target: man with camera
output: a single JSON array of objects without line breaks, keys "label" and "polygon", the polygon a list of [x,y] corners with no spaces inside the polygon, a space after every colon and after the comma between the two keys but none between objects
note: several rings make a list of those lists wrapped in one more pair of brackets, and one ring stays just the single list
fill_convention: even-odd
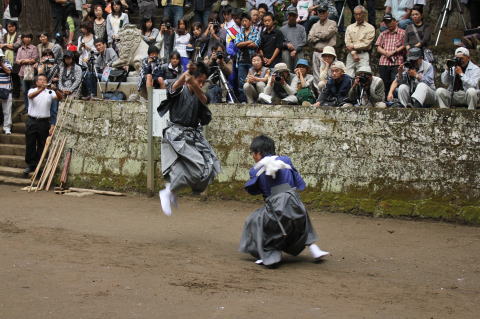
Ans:
[{"label": "man with camera", "polygon": [[370,66],[361,66],[358,70],[352,86],[348,94],[348,99],[351,103],[347,106],[360,106],[371,107],[386,108],[385,99],[385,91],[384,84],[382,79],[373,75]]},{"label": "man with camera", "polygon": [[294,76],[290,72],[288,66],[282,62],[276,64],[272,74],[269,78],[267,84],[263,93],[259,94],[258,101],[261,103],[272,104],[297,104],[298,100],[295,95],[297,91],[296,88],[292,87],[291,84]]},{"label": "man with camera", "polygon": [[175,33],[168,20],[164,20],[161,24],[159,33],[156,39],[156,43],[155,44],[159,50],[159,57],[162,63],[168,62],[168,58],[170,54],[173,50]]},{"label": "man with camera", "polygon": [[223,83],[221,76],[218,72],[222,72],[225,79],[229,77],[233,71],[233,63],[231,59],[226,55],[224,46],[220,44],[213,46],[211,56],[205,58],[205,64],[209,67],[210,71],[210,75],[208,79],[209,84],[208,89],[207,96],[208,94],[211,103],[221,103],[223,94],[222,86],[226,86],[226,83]]},{"label": "man with camera", "polygon": [[28,117],[26,123],[26,130],[25,134],[26,138],[26,148],[25,159],[27,166],[23,173],[28,176],[29,173],[34,171],[37,165],[43,151],[47,137],[53,133],[54,125],[50,124],[50,111],[52,102],[54,99],[61,100],[63,96],[62,92],[54,85],[48,85],[46,75],[37,75],[34,82],[37,88],[31,88],[28,92],[29,105],[28,112]]},{"label": "man with camera", "polygon": [[397,76],[390,88],[387,98],[388,101],[393,100],[393,93],[398,86],[398,98],[403,107],[413,107],[417,108],[430,107],[435,105],[437,101],[435,91],[434,76],[434,69],[433,65],[423,59],[423,49],[415,47],[410,49],[407,55],[407,61],[403,64],[399,66]]},{"label": "man with camera", "polygon": [[227,33],[225,28],[222,28],[218,20],[211,18],[209,18],[208,26],[200,39],[203,43],[207,43],[207,50],[206,55],[209,56],[211,55],[214,47],[220,44],[224,45],[226,40]]},{"label": "man with camera", "polygon": [[[60,66],[58,62],[55,58],[54,52],[48,48],[47,50],[43,51],[38,68],[38,75],[45,75],[47,78],[47,84],[52,84],[58,87],[58,85],[60,74]],[[59,101],[54,99],[51,106],[50,113],[50,124],[55,126],[57,116]]]},{"label": "man with camera", "polygon": [[460,47],[455,50],[455,58],[447,61],[447,67],[440,77],[443,84],[448,85],[448,89],[440,88],[436,91],[440,108],[449,108],[452,106],[467,106],[470,111],[475,109],[479,99],[480,68],[472,62],[470,60],[470,54],[468,48]]},{"label": "man with camera", "polygon": [[[160,84],[159,85],[158,79],[160,76],[160,69],[162,64],[159,58],[159,50],[157,46],[151,45],[148,49],[148,56],[142,62],[142,67],[140,71],[139,77],[139,81],[138,89],[141,90],[147,87],[151,87],[158,88]],[[165,88],[164,86],[159,88]]]}]

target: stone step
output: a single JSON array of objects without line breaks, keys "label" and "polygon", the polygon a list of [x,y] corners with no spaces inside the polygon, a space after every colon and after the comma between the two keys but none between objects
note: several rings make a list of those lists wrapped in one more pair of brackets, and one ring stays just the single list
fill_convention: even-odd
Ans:
[{"label": "stone step", "polygon": [[30,179],[26,178],[20,178],[5,176],[0,175],[0,184],[18,185],[21,186],[29,186],[31,182]]},{"label": "stone step", "polygon": [[127,78],[127,82],[138,83],[140,77],[138,76],[128,76]]},{"label": "stone step", "polygon": [[0,144],[16,144],[25,145],[25,136],[24,134],[14,133],[10,135],[0,134]]},{"label": "stone step", "polygon": [[3,166],[17,168],[24,168],[26,167],[25,158],[24,156],[10,155],[0,155],[0,166]]},{"label": "stone step", "polygon": [[0,155],[9,155],[24,156],[25,154],[25,149],[26,149],[25,145],[19,144],[0,144]]},{"label": "stone step", "polygon": [[12,124],[12,132],[15,133],[24,134],[26,130],[26,127],[24,122],[17,122]]},{"label": "stone step", "polygon": [[[4,176],[20,178],[24,178],[24,174],[23,173],[24,169],[22,168],[14,168],[10,167],[0,166],[0,176]],[[33,173],[31,173],[28,175],[33,175]]]}]

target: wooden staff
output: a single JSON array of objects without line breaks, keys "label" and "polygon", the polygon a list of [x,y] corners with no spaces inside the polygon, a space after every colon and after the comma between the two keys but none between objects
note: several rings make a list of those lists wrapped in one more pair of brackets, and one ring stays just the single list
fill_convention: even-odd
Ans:
[{"label": "wooden staff", "polygon": [[67,138],[68,137],[64,137],[63,141],[57,154],[55,160],[51,169],[50,174],[47,185],[45,190],[48,191],[49,189],[54,176],[59,162],[64,149]]},{"label": "wooden staff", "polygon": [[59,189],[63,190],[63,188],[66,183],[68,178],[68,174],[69,166],[71,161],[72,153],[72,149],[71,147],[68,151],[65,159],[61,177],[60,178],[60,182]]}]

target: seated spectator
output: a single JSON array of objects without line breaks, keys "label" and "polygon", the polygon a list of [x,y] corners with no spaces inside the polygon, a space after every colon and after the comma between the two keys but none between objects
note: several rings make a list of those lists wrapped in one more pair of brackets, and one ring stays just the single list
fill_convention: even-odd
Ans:
[{"label": "seated spectator", "polygon": [[[34,85],[33,79],[34,71],[34,65],[36,64],[39,57],[38,54],[38,50],[35,46],[31,44],[34,35],[26,33],[28,34],[22,34],[21,38],[22,44],[18,49],[16,57],[16,64],[20,65],[20,69],[19,74],[21,81],[23,91],[24,95],[24,100],[25,110],[28,111],[28,105],[29,101],[28,96],[28,92]],[[27,75],[27,77],[24,76]]]},{"label": "seated spectator", "polygon": [[210,57],[205,57],[204,62],[209,67],[211,75],[208,79],[208,90],[207,95],[211,103],[221,103],[223,99],[223,95],[225,89],[223,81],[218,77],[214,74],[218,69],[224,74],[224,78],[228,78],[232,74],[233,70],[233,62],[226,54],[225,49],[223,45],[218,45],[213,47],[212,53]]},{"label": "seated spectator", "polygon": [[267,11],[265,12],[269,12],[273,14],[275,13],[274,10],[274,4],[279,0],[256,0],[256,7],[259,8],[261,7]]},{"label": "seated spectator", "polygon": [[159,56],[161,63],[167,63],[171,52],[173,51],[174,40],[175,34],[174,30],[168,21],[164,20],[161,25],[159,34],[157,37],[155,44],[160,51]]},{"label": "seated spectator", "polygon": [[[366,0],[367,4],[368,14],[368,23],[375,27],[376,27],[376,15],[375,0]],[[361,5],[365,6],[365,0],[346,0],[346,4],[347,4],[352,14],[350,23],[354,23],[355,21],[353,13],[354,9],[357,5]],[[341,11],[345,2],[344,0],[335,0],[335,3],[337,11],[340,14]],[[339,29],[340,30],[344,30],[343,18],[342,16],[342,21],[338,21]]]},{"label": "seated spectator", "polygon": [[[170,54],[170,62],[162,65],[160,69],[158,80],[161,90],[167,88],[169,85],[177,80],[183,72],[182,66],[180,62],[181,62],[181,55],[175,51]],[[147,79],[148,82],[148,76]]]},{"label": "seated spectator", "polygon": [[160,69],[162,65],[162,61],[160,60],[159,55],[160,50],[156,46],[152,45],[148,48],[147,52],[148,56],[142,60],[142,67],[139,76],[138,89],[144,96],[145,91],[143,90],[148,87],[159,88],[163,88],[159,80],[161,73]]},{"label": "seated spectator", "polygon": [[293,75],[290,72],[286,64],[282,62],[275,65],[273,72],[269,77],[267,84],[263,93],[259,94],[258,101],[262,103],[271,104],[297,104],[298,100],[295,95],[297,90],[290,85],[293,79]]},{"label": "seated spectator", "polygon": [[205,30],[202,36],[202,42],[207,43],[207,49],[206,56],[210,56],[212,52],[213,47],[217,46],[221,44],[221,45],[225,46],[226,40],[226,32],[225,28],[222,28],[219,22],[213,14],[212,14],[209,19],[208,27]]},{"label": "seated spectator", "polygon": [[282,60],[286,63],[290,70],[292,70],[296,64],[297,60],[303,58],[303,48],[306,43],[306,34],[305,29],[303,26],[296,23],[298,15],[296,8],[292,8],[288,13],[288,19],[287,24],[281,27],[280,30],[282,33],[284,38],[282,54]]},{"label": "seated spectator", "polygon": [[108,42],[109,46],[116,48],[115,42],[117,39],[119,30],[125,25],[129,23],[129,19],[128,15],[123,11],[125,10],[124,6],[120,0],[114,0],[112,6],[112,11],[107,17],[107,28]]},{"label": "seated spectator", "polygon": [[71,51],[66,51],[63,57],[63,63],[60,67],[59,76],[58,88],[63,94],[65,96],[73,95],[75,97],[77,94],[81,84],[82,80],[82,70],[80,66],[75,63],[75,54]]},{"label": "seated spectator", "polygon": [[328,81],[326,86],[319,96],[314,106],[329,106],[340,107],[345,105],[348,101],[348,94],[351,88],[352,84],[352,78],[345,73],[345,65],[340,61],[335,61],[331,67],[332,76]]},{"label": "seated spectator", "polygon": [[243,90],[246,78],[252,65],[251,62],[253,57],[256,53],[257,48],[260,41],[258,29],[251,27],[251,17],[247,14],[243,14],[242,19],[242,27],[241,31],[237,36],[235,40],[235,44],[238,49],[236,60],[238,72],[237,71],[238,76],[239,94],[240,92],[239,101],[242,102],[246,102],[247,100]]},{"label": "seated spectator", "polygon": [[101,75],[106,66],[111,66],[112,63],[118,59],[118,56],[116,52],[111,48],[107,48],[106,43],[102,40],[97,38],[94,42],[96,50],[98,55],[95,61],[95,65],[97,72]]},{"label": "seated spectator", "polygon": [[[410,18],[412,8],[414,4],[413,5],[414,0],[386,0],[385,5],[385,14],[391,14],[395,19],[398,23],[398,27],[405,30],[408,25],[412,23],[411,16]],[[383,23],[380,28],[381,33],[389,27],[384,24]]]},{"label": "seated spectator", "polygon": [[158,37],[159,31],[158,29],[154,27],[154,22],[153,18],[149,17],[148,18],[144,18],[141,23],[141,27],[142,37],[145,42],[146,43],[150,46],[156,43],[156,39]]},{"label": "seated spectator", "polygon": [[369,66],[362,66],[358,70],[352,86],[348,93],[348,97],[350,104],[346,106],[358,106],[371,107],[386,108],[385,99],[385,91],[384,84],[381,78],[374,76]]},{"label": "seated spectator", "polygon": [[315,96],[313,92],[313,83],[314,79],[313,75],[309,74],[309,65],[307,59],[298,59],[294,73],[295,75],[290,86],[296,90],[296,94],[297,102],[294,104],[300,104],[303,106],[311,106],[315,101]]},{"label": "seated spectator", "polygon": [[187,66],[190,60],[187,51],[187,46],[189,43],[191,36],[188,31],[186,23],[184,20],[179,20],[177,28],[175,32],[174,43],[173,49],[180,53],[182,67],[185,71],[187,68]]},{"label": "seated spectator", "polygon": [[403,64],[404,60],[405,40],[405,31],[397,26],[397,22],[391,14],[384,14],[383,21],[388,28],[380,34],[376,42],[377,51],[381,56],[379,63],[379,74],[385,84],[386,94],[388,93],[392,83],[395,80],[399,66]]},{"label": "seated spectator", "polygon": [[270,75],[270,70],[263,65],[263,61],[260,55],[257,54],[252,57],[252,66],[247,76],[246,81],[243,87],[246,98],[248,104],[256,103],[258,98],[259,94],[263,93],[268,80]]},{"label": "seated spectator", "polygon": [[414,47],[423,48],[421,49],[427,48],[432,34],[432,27],[428,23],[424,23],[423,18],[423,10],[421,6],[415,5],[411,12],[411,16],[413,23],[407,26],[406,31],[406,35],[405,42],[407,50]]},{"label": "seated spectator", "polygon": [[476,108],[479,98],[478,93],[479,95],[480,68],[471,61],[469,50],[463,47],[458,47],[455,52],[455,59],[453,60],[447,61],[447,66],[441,76],[441,80],[443,84],[448,85],[448,89],[440,88],[436,91],[440,108],[447,108],[461,106],[467,106],[469,110],[473,110]]},{"label": "seated spectator", "polygon": [[371,50],[371,46],[375,36],[375,28],[364,20],[367,12],[364,6],[357,6],[354,10],[355,23],[348,26],[345,35],[345,43],[348,53],[346,61],[346,73],[351,77],[353,77],[361,66],[369,66],[369,51]]},{"label": "seated spectator", "polygon": [[268,12],[265,15],[263,19],[265,30],[261,34],[260,38],[259,53],[263,56],[265,66],[270,67],[274,66],[282,62],[281,51],[283,44],[284,40],[283,33],[278,29],[275,26],[274,18],[272,14]]},{"label": "seated spectator", "polygon": [[314,81],[314,85],[319,93],[326,85],[328,80],[331,76],[331,66],[336,59],[336,55],[335,50],[332,46],[328,46],[323,49],[323,53],[319,54],[319,59],[314,58],[314,67],[313,71]]},{"label": "seated spectator", "polygon": [[268,7],[266,4],[259,4],[261,5],[257,5],[257,7],[259,15],[260,22],[263,26],[263,19],[267,12],[269,12]]},{"label": "seated spectator", "polygon": [[3,50],[0,49],[0,88],[3,89],[9,90],[9,93],[4,97],[0,97],[2,105],[3,115],[3,132],[7,135],[11,135],[12,115],[12,95],[11,91],[12,87],[12,83],[10,75],[12,71],[12,66],[8,60],[5,57]]},{"label": "seated spectator", "polygon": [[43,54],[46,50],[50,50],[53,52],[54,56],[55,59],[59,60],[62,58],[63,54],[63,50],[61,46],[57,43],[50,42],[48,33],[44,32],[43,32],[39,34],[39,39],[40,43],[37,46],[39,54],[39,56],[43,56]]},{"label": "seated spectator", "polygon": [[414,47],[408,52],[407,61],[405,64],[399,66],[397,76],[390,89],[387,99],[389,101],[393,100],[393,93],[396,87],[398,87],[398,98],[403,107],[413,107],[417,108],[430,107],[436,105],[437,101],[435,91],[434,77],[435,77],[433,65],[423,59],[423,51],[419,48]]}]

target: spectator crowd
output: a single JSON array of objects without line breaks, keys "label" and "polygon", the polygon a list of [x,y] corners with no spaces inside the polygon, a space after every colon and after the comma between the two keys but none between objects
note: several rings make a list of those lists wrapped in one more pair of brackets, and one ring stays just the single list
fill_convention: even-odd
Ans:
[{"label": "spectator crowd", "polygon": [[[28,91],[37,85],[34,76],[45,75],[47,87],[59,90],[62,97],[69,96],[90,99],[97,97],[97,81],[105,80],[105,70],[119,57],[119,30],[130,22],[133,14],[140,16],[139,28],[148,51],[142,64],[138,86],[140,92],[147,87],[167,88],[187,69],[190,62],[202,62],[209,67],[209,78],[203,88],[211,102],[257,103],[313,106],[334,106],[411,107],[420,108],[437,106],[444,108],[463,106],[475,110],[479,97],[480,68],[470,60],[470,50],[464,47],[456,48],[441,75],[442,87],[437,88],[434,81],[436,69],[433,64],[435,58],[430,48],[433,26],[424,21],[423,10],[426,0],[386,0],[382,21],[377,26],[375,1],[371,0],[246,0],[246,8],[239,8],[235,1],[193,0],[51,0],[53,17],[53,35],[39,30],[38,34],[21,33],[18,24],[22,1],[4,1],[2,35],[0,39],[0,96],[3,108],[3,130],[10,135],[12,98],[23,96],[26,113],[31,102]],[[58,100],[53,98],[49,121],[54,124]],[[337,40],[344,39],[346,59],[342,62]],[[154,20],[160,7],[164,10],[161,21]],[[351,11],[351,21],[347,22],[342,12]],[[371,63],[377,64],[378,75],[372,71]]]}]

